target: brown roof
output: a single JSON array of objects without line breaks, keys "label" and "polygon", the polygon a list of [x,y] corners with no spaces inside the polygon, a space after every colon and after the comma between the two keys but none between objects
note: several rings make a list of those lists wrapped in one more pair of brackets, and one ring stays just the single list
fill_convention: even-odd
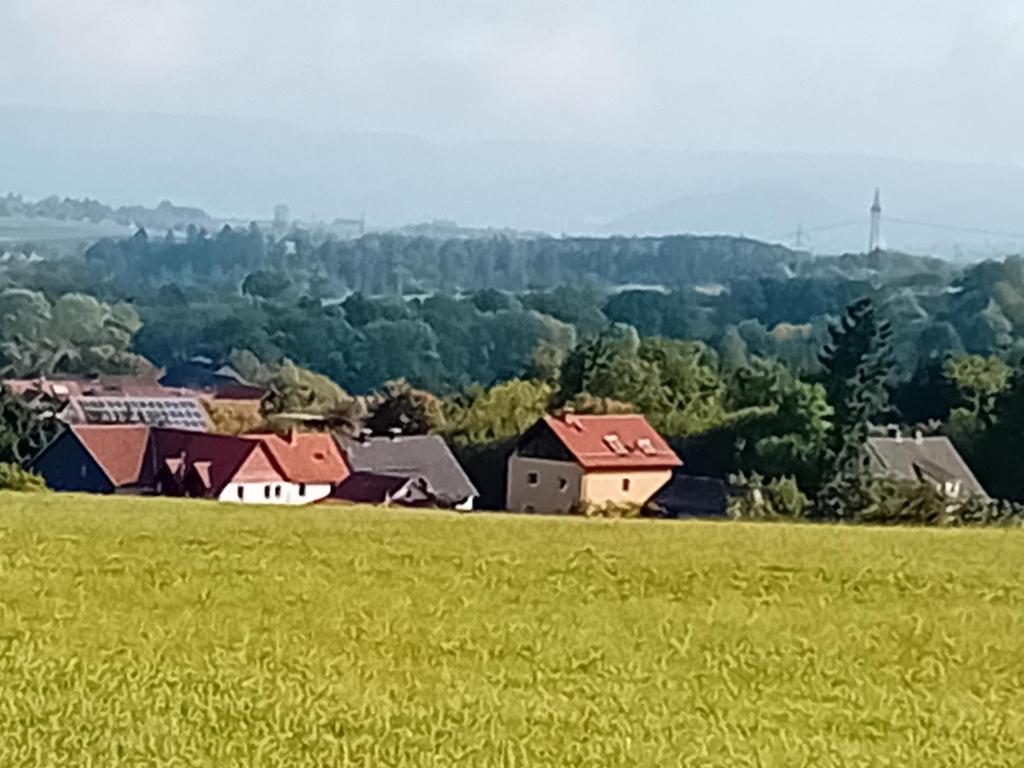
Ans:
[{"label": "brown roof", "polygon": [[[233,436],[197,432],[177,429],[153,428],[151,432],[150,451],[151,462],[147,462],[147,471],[143,473],[147,482],[156,482],[155,473],[159,467],[178,463],[174,460],[181,460],[182,464],[176,465],[192,468],[203,466],[200,476],[213,495],[218,495],[234,478],[238,471],[254,451],[265,450],[260,442]],[[267,476],[268,480],[277,479]]]},{"label": "brown roof", "polygon": [[125,425],[121,426],[74,426],[69,428],[82,445],[101,468],[116,488],[134,484],[139,481],[149,435],[149,429],[142,425]]},{"label": "brown roof", "polygon": [[681,466],[682,462],[661,436],[654,429],[641,414],[617,415],[590,415],[566,414],[558,417],[548,415],[542,419],[581,466],[587,470],[612,469],[666,469]]},{"label": "brown roof", "polygon": [[248,439],[261,441],[274,462],[287,480],[296,483],[332,485],[342,482],[349,476],[350,470],[331,434],[321,433],[302,433],[292,432],[286,438],[273,434],[253,434],[242,436]]}]

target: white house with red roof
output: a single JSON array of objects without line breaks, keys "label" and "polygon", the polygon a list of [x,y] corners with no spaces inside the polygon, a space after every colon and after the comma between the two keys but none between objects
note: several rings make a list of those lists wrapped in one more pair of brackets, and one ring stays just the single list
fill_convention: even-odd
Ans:
[{"label": "white house with red roof", "polygon": [[508,461],[507,507],[510,511],[547,513],[566,512],[582,506],[598,506],[611,503],[643,505],[671,479],[673,469],[682,465],[682,461],[642,415],[583,415],[569,413],[559,416],[545,416],[520,437]]}]

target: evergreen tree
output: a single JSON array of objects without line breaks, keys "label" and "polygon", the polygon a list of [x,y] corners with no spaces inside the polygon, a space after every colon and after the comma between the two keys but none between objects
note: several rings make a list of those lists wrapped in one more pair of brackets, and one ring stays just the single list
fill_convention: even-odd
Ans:
[{"label": "evergreen tree", "polygon": [[852,303],[839,323],[832,325],[829,330],[830,339],[820,357],[826,394],[833,411],[833,418],[826,437],[826,484],[820,498],[819,512],[828,517],[843,517],[863,487],[867,457],[864,449],[872,422],[884,414],[888,407],[888,381],[891,364],[891,326],[877,316],[874,305],[870,298],[863,298]]}]

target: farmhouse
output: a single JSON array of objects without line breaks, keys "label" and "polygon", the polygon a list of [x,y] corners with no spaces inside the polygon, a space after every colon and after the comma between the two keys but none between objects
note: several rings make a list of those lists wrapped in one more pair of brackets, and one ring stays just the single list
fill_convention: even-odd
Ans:
[{"label": "farmhouse", "polygon": [[580,415],[568,413],[562,416],[545,416],[520,437],[508,461],[507,509],[520,512],[567,512],[582,505],[599,505],[611,503],[644,504],[672,478],[672,470],[683,463],[663,439],[641,415]]},{"label": "farmhouse", "polygon": [[89,425],[136,424],[188,429],[202,431],[208,427],[207,413],[192,391],[162,386],[155,379],[142,376],[105,376],[93,379],[56,378],[8,379],[2,383],[13,393],[35,408],[49,410],[65,423]]},{"label": "farmhouse", "polygon": [[424,491],[432,495],[436,506],[467,510],[472,510],[479,493],[443,439],[436,435],[398,435],[390,437],[368,437],[360,439],[342,439],[340,443],[348,464],[353,472],[420,481]]},{"label": "farmhouse", "polygon": [[29,465],[55,490],[94,493],[137,493],[217,499],[224,502],[295,505],[311,503],[329,495],[336,485],[348,478],[349,470],[331,437],[323,435],[291,433],[287,438],[270,435],[235,437],[184,430],[133,426],[70,426]]}]

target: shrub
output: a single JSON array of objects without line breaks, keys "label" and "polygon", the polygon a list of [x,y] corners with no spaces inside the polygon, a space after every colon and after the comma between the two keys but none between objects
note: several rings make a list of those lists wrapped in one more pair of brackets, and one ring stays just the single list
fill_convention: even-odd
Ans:
[{"label": "shrub", "polygon": [[604,504],[581,504],[573,512],[589,518],[622,519],[634,519],[643,516],[643,505],[627,503],[608,502]]},{"label": "shrub", "polygon": [[807,518],[810,507],[809,499],[800,489],[796,481],[788,476],[767,481],[756,473],[748,478],[742,475],[733,479],[733,484],[742,491],[731,499],[728,509],[729,516],[734,519],[789,520]]},{"label": "shrub", "polygon": [[41,477],[25,470],[16,464],[6,463],[0,463],[0,490],[4,490],[24,492],[42,492],[48,490],[45,482]]},{"label": "shrub", "polygon": [[853,505],[852,518],[855,522],[878,525],[905,525],[958,527],[1020,524],[1022,517],[1021,507],[1008,502],[991,500],[977,496],[964,500],[950,498],[930,483],[918,483],[887,478],[875,478],[863,484],[861,493]]}]

